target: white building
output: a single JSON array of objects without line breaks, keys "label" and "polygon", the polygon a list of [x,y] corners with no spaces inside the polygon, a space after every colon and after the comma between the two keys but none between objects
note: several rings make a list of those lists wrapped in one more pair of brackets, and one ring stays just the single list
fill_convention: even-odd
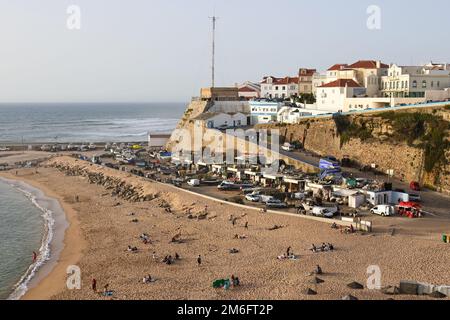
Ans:
[{"label": "white building", "polygon": [[277,121],[280,123],[294,124],[298,123],[301,118],[306,116],[310,116],[314,114],[310,111],[303,109],[305,108],[293,107],[285,106],[280,109],[277,116]]},{"label": "white building", "polygon": [[366,95],[369,97],[380,97],[381,78],[387,75],[387,73],[389,66],[380,61],[370,60],[360,60],[352,64],[335,64],[327,70],[325,74],[315,74],[313,78],[313,86],[316,90],[319,87],[334,81],[341,79],[353,80],[362,87],[366,88]]},{"label": "white building", "polygon": [[425,97],[427,91],[443,90],[450,87],[450,67],[446,64],[429,64],[422,66],[399,66],[393,63],[390,67],[386,76],[382,77],[381,88],[383,96],[392,97]]},{"label": "white building", "polygon": [[248,81],[240,85],[237,85],[240,99],[249,100],[260,98],[261,94],[261,88],[260,84],[255,83]]},{"label": "white building", "polygon": [[259,101],[250,101],[250,121],[251,125],[261,124],[266,123],[277,121],[278,111],[283,107],[282,103],[275,102]]},{"label": "white building", "polygon": [[321,86],[317,88],[316,92],[317,104],[317,109],[321,110],[325,110],[333,112],[338,112],[344,110],[345,103],[345,99],[347,98],[364,96],[366,93],[366,88],[362,87],[358,83],[351,79],[340,79],[335,81]]},{"label": "white building", "polygon": [[289,98],[293,96],[298,96],[299,88],[299,77],[292,77],[278,78],[269,76],[264,78],[261,82],[261,97],[269,99],[285,99]]},{"label": "white building", "polygon": [[209,128],[210,129],[215,128],[236,127],[240,127],[248,125],[248,115],[241,113],[221,113],[207,112],[200,115],[194,119],[199,123],[205,128]]}]

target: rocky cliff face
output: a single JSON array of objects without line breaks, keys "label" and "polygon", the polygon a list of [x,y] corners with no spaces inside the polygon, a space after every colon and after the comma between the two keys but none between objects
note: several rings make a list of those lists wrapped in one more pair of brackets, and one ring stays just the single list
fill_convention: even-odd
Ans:
[{"label": "rocky cliff face", "polygon": [[368,115],[356,115],[352,116],[303,120],[299,124],[289,125],[266,125],[261,127],[279,129],[281,137],[287,142],[301,142],[305,149],[321,155],[332,155],[339,159],[347,157],[361,165],[376,165],[378,170],[382,172],[393,170],[394,176],[405,181],[418,181],[430,187],[446,193],[450,193],[450,145],[449,141],[450,107],[441,108],[411,109],[393,112],[375,113]]},{"label": "rocky cliff face", "polygon": [[211,102],[203,101],[192,101],[187,108],[182,118],[179,122],[175,130],[172,134],[170,139],[166,146],[167,150],[171,150],[175,144],[179,142],[180,138],[180,132],[177,131],[177,129],[186,129],[192,132],[193,126],[193,119],[205,112],[211,107]]}]

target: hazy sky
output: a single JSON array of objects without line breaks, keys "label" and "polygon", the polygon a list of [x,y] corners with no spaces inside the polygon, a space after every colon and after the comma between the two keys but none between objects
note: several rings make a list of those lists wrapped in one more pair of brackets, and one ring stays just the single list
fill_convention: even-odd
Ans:
[{"label": "hazy sky", "polygon": [[[0,0],[0,102],[156,101],[187,101],[198,93],[200,87],[210,85],[211,26],[208,18],[215,9],[218,16],[216,77],[218,85],[229,85],[246,80],[259,81],[262,76],[269,74],[276,76],[295,75],[299,67],[313,67],[322,70],[335,63],[349,63],[359,59],[381,59],[387,63],[413,64],[424,63],[430,60],[450,62],[450,2],[446,0],[385,0],[305,1],[299,0],[69,0]],[[81,10],[81,30],[69,30],[66,25],[68,15],[66,11],[69,5],[78,5]],[[381,7],[381,30],[369,30],[366,23],[369,15],[365,12],[370,4]]]}]

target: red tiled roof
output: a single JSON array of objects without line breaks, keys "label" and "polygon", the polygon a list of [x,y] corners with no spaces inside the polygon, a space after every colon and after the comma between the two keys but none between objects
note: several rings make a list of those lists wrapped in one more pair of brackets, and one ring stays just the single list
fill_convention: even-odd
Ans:
[{"label": "red tiled roof", "polygon": [[361,87],[358,83],[351,79],[340,79],[330,83],[320,86],[320,88],[324,88],[341,87]]},{"label": "red tiled roof", "polygon": [[337,71],[347,67],[349,66],[346,64],[336,64],[334,65],[327,70],[330,71]]},{"label": "red tiled roof", "polygon": [[[350,68],[369,69],[376,69],[377,67],[377,62],[373,60],[360,60],[348,66]],[[382,63],[381,64],[381,68],[389,68],[389,65]]]},{"label": "red tiled roof", "polygon": [[239,88],[239,92],[256,92],[258,91],[254,88],[252,88],[248,86],[244,86],[244,87]]},{"label": "red tiled roof", "polygon": [[[306,76],[306,77],[310,77],[314,75],[315,72],[316,74],[316,69],[308,69],[300,68],[299,71],[299,77]],[[305,73],[301,73],[301,71],[305,71]]]}]

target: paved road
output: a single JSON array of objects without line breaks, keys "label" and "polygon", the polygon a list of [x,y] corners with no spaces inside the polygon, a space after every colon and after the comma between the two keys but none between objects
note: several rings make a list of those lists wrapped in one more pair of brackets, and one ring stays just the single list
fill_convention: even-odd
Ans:
[{"label": "paved road", "polygon": [[[355,168],[342,167],[343,172],[351,174],[356,177],[371,179],[379,179],[391,182],[393,183],[393,188],[398,189],[402,189],[409,193],[420,194],[422,201],[424,211],[433,217],[439,218],[450,219],[450,197],[440,193],[429,190],[425,190],[418,192],[409,190],[409,182],[403,182],[397,179],[390,179],[386,176],[375,175],[373,172],[362,172]],[[319,166],[320,157],[311,153],[298,151],[292,152],[287,152],[281,149],[280,153],[293,159],[307,163],[317,167]]]}]

